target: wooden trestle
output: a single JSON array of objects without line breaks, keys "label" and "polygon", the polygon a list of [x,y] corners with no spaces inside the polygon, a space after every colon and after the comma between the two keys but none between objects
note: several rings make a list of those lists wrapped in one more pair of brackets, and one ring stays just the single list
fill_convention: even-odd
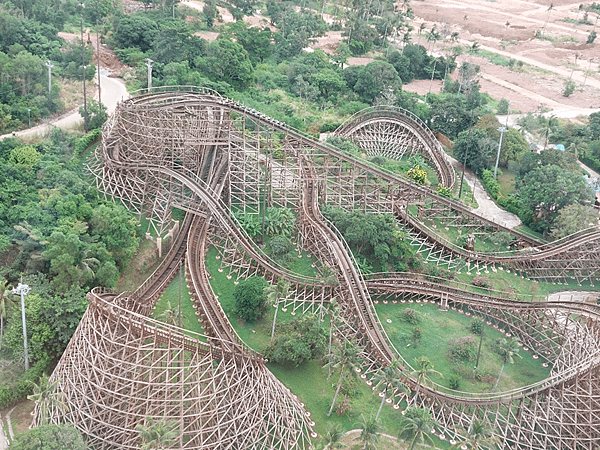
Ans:
[{"label": "wooden trestle", "polygon": [[[343,323],[338,330],[339,337],[356,340],[365,348],[363,369],[366,375],[400,357],[390,345],[373,307],[373,299],[386,298],[395,301],[435,301],[467,313],[482,316],[489,324],[517,336],[552,366],[550,378],[516,391],[474,395],[438,387],[420,387],[417,403],[429,406],[449,436],[459,426],[467,428],[473,417],[492,417],[503,448],[558,449],[568,448],[597,449],[600,443],[597,425],[600,421],[600,308],[580,303],[522,303],[392,273],[364,280],[341,236],[320,214],[320,205],[393,213],[425,241],[439,248],[441,259],[451,257],[474,263],[505,265],[533,278],[557,280],[574,277],[581,281],[598,279],[600,268],[600,233],[596,229],[554,244],[544,244],[475,215],[464,206],[321,142],[253,110],[206,89],[160,88],[121,103],[103,130],[103,141],[89,167],[100,191],[123,202],[133,212],[147,215],[161,236],[170,224],[172,206],[189,212],[161,268],[134,293],[117,295],[95,289],[88,295],[90,305],[53,375],[65,397],[69,411],[52,410],[51,421],[68,420],[86,434],[95,448],[139,448],[136,427],[149,417],[174,421],[182,432],[178,448],[195,449],[236,448],[308,448],[312,423],[300,402],[266,370],[262,356],[248,348],[235,334],[210,287],[204,259],[210,244],[218,250],[222,269],[241,279],[259,273],[272,282],[282,278],[290,282],[290,293],[281,306],[300,313],[321,310],[334,297],[340,302]],[[437,142],[423,124],[405,111],[375,108],[353,117],[337,133],[361,141],[370,156],[381,154],[390,157],[418,152],[434,165],[443,184],[453,186],[455,177]],[[298,212],[297,252],[310,251],[323,272],[335,273],[335,281],[297,275],[269,259],[241,228],[233,214],[259,214],[262,201],[269,206],[292,207]],[[408,210],[411,204],[472,227],[482,234],[505,231],[530,248],[501,255],[485,255],[456,248],[443,241]],[[154,304],[185,258],[187,284],[207,335],[201,336],[147,318]]]}]

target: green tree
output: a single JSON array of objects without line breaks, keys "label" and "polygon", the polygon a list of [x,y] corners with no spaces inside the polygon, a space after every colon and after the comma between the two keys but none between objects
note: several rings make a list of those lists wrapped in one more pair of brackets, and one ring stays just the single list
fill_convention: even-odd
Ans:
[{"label": "green tree", "polygon": [[497,145],[489,138],[483,130],[479,129],[471,129],[460,133],[457,140],[454,144],[454,155],[456,159],[462,163],[466,160],[466,165],[477,174],[481,174],[483,170],[489,168],[491,162],[494,149]]},{"label": "green tree", "polygon": [[326,416],[329,417],[333,411],[345,376],[349,376],[356,377],[356,370],[359,366],[359,355],[362,349],[351,341],[344,341],[336,350],[333,354],[331,360],[325,366],[330,366],[335,370],[339,372],[339,376],[338,383],[330,409]]},{"label": "green tree", "polygon": [[409,390],[405,383],[402,381],[405,376],[404,372],[401,370],[398,362],[394,361],[391,365],[379,369],[373,377],[373,381],[376,387],[382,390],[383,394],[381,402],[374,420],[378,420],[385,400],[395,391],[401,393],[408,394]]},{"label": "green tree", "polygon": [[67,411],[68,407],[62,400],[64,396],[64,392],[58,392],[57,388],[60,380],[49,381],[48,375],[44,374],[40,379],[38,384],[33,383],[33,393],[27,397],[30,400],[34,401],[38,412],[39,424],[44,425],[48,424],[50,411],[54,410]]},{"label": "green tree", "polygon": [[477,450],[481,448],[487,449],[493,448],[501,442],[498,437],[494,436],[494,431],[490,424],[485,420],[474,418],[469,427],[468,430],[462,429],[458,429],[458,434],[464,437],[459,440],[450,448],[456,450],[460,449]]},{"label": "green tree", "polygon": [[560,210],[554,222],[554,226],[551,233],[553,238],[559,239],[582,230],[598,225],[599,214],[597,209],[588,205],[572,204],[566,206]]},{"label": "green tree", "polygon": [[166,323],[170,325],[176,326],[179,324],[180,314],[178,305],[172,305],[170,300],[168,300],[165,310],[157,317],[157,319]]},{"label": "green tree", "polygon": [[522,155],[529,151],[529,146],[526,140],[520,132],[513,128],[509,128],[507,132],[504,134],[501,148],[500,159],[500,164],[507,168],[509,161],[518,161]]},{"label": "green tree", "polygon": [[417,443],[424,444],[427,440],[431,446],[436,447],[430,434],[433,428],[436,424],[431,415],[430,410],[417,407],[409,407],[404,412],[404,414],[400,422],[400,427],[399,438],[410,440],[410,445],[409,450],[413,450]]},{"label": "green tree", "polygon": [[265,289],[268,285],[267,281],[262,277],[257,276],[253,276],[237,284],[233,292],[233,296],[235,300],[235,311],[238,316],[247,321],[252,323],[264,316],[268,308],[267,296],[265,293]]},{"label": "green tree", "polygon": [[434,98],[430,108],[431,114],[431,126],[432,130],[440,132],[452,140],[456,139],[460,133],[467,129],[475,123],[476,118],[473,114],[467,107],[467,103],[464,97],[460,96],[442,96]]},{"label": "green tree", "polygon": [[384,90],[390,89],[394,91],[401,89],[402,82],[393,65],[383,61],[375,61],[366,65],[360,72],[357,80],[354,86],[354,90],[361,98],[365,102],[372,104],[376,97]]},{"label": "green tree", "polygon": [[250,85],[254,79],[254,69],[250,60],[248,53],[243,46],[226,38],[222,38],[212,42],[208,45],[206,56],[196,59],[195,63],[198,68],[208,74],[215,81],[224,81],[238,89],[242,89]]},{"label": "green tree", "polygon": [[326,311],[329,318],[329,327],[328,350],[328,375],[327,379],[329,379],[331,375],[332,361],[332,345],[333,329],[336,323],[339,318],[340,311],[339,306],[336,299],[332,299],[329,303]]},{"label": "green tree", "polygon": [[429,359],[425,355],[415,359],[415,368],[410,372],[409,376],[417,376],[417,389],[413,397],[412,401],[416,401],[422,385],[428,384],[431,382],[430,377],[431,375],[435,375],[443,378],[443,375],[439,371],[434,370],[434,366]]},{"label": "green tree", "polygon": [[142,440],[141,450],[162,450],[170,448],[178,444],[181,432],[178,428],[178,424],[173,421],[170,422],[163,420],[156,422],[150,417],[146,417],[146,425],[139,424],[136,426],[141,442]]},{"label": "green tree", "polygon": [[505,367],[506,363],[513,364],[515,356],[522,358],[519,352],[520,349],[518,345],[520,339],[516,338],[512,338],[509,340],[501,339],[498,346],[498,351],[501,357],[503,363],[498,377],[493,389],[491,390],[494,391],[497,387]]},{"label": "green tree", "polygon": [[290,364],[297,366],[311,359],[319,359],[323,357],[326,347],[326,332],[321,325],[319,319],[316,315],[309,313],[284,325],[280,326],[276,338],[264,351],[264,355],[271,361],[282,364]]},{"label": "green tree", "polygon": [[[16,436],[14,441],[10,445],[10,450],[39,450],[42,448],[45,450],[87,450],[87,446],[78,430],[72,426],[64,424],[60,425],[48,424],[50,425],[41,425]],[[42,447],[39,443],[43,443]]]},{"label": "green tree", "polygon": [[340,448],[344,446],[340,441],[344,434],[345,434],[342,427],[339,423],[329,423],[327,431],[323,437],[324,443],[325,444],[323,450],[330,450]]},{"label": "green tree", "polygon": [[[107,109],[105,105],[93,99],[89,99],[87,102],[87,122],[89,130],[93,130],[97,128],[101,128],[104,123],[108,118]],[[86,119],[86,111],[84,107],[79,107],[79,113],[84,120]]]},{"label": "green tree", "polygon": [[39,163],[41,159],[41,155],[32,145],[26,145],[17,147],[11,150],[9,160],[10,163],[21,165],[29,169],[36,168]]},{"label": "green tree", "polygon": [[358,439],[363,445],[362,450],[373,450],[376,448],[375,445],[379,441],[379,437],[381,432],[381,425],[378,419],[371,416],[366,417],[362,413],[358,423],[358,424],[361,431]]},{"label": "green tree", "polygon": [[290,287],[290,282],[280,278],[276,284],[270,284],[265,288],[267,296],[267,300],[269,305],[273,305],[275,307],[275,311],[273,321],[271,336],[271,342],[273,342],[275,331],[276,324],[277,314],[279,307],[279,301],[284,299],[288,296]]},{"label": "green tree", "polygon": [[115,31],[113,37],[119,48],[129,48],[133,47],[138,48],[143,52],[151,51],[154,41],[158,36],[160,29],[158,23],[142,13],[135,13],[133,14],[126,14],[119,18],[115,26]]},{"label": "green tree", "polygon": [[536,230],[546,233],[551,229],[557,216],[565,206],[578,203],[583,204],[590,203],[594,197],[594,193],[580,174],[569,172],[554,165],[548,165],[539,167],[526,174],[523,179],[519,191],[519,196],[524,204],[533,214],[533,226]]}]

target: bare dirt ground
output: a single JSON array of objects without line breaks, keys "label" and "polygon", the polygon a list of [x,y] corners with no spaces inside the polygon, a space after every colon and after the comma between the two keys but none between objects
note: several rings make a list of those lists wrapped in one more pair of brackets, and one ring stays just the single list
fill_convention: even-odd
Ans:
[{"label": "bare dirt ground", "polygon": [[[410,2],[415,14],[414,27],[424,23],[428,31],[436,24],[437,30],[446,30],[447,34],[458,31],[460,43],[470,45],[475,41],[482,49],[501,54],[506,59],[512,58],[525,64],[522,68],[510,68],[491,63],[484,57],[477,55],[462,55],[458,62],[468,61],[480,65],[482,74],[480,82],[482,90],[497,99],[504,98],[510,101],[511,109],[524,112],[537,110],[540,106],[556,110],[584,110],[589,108],[600,109],[600,79],[598,72],[600,57],[600,41],[586,45],[587,36],[594,30],[598,15],[593,12],[588,13],[589,24],[567,22],[583,19],[584,11],[579,11],[580,0],[532,1],[508,0],[483,2],[476,0],[447,0],[442,3],[432,0]],[[565,81],[570,78],[576,85],[576,91],[568,98],[563,96]],[[423,91],[423,81],[415,84],[415,91]],[[442,44],[438,42],[434,52],[443,53]],[[535,39],[536,30],[548,39]],[[407,85],[406,90],[412,90],[411,85]]]}]

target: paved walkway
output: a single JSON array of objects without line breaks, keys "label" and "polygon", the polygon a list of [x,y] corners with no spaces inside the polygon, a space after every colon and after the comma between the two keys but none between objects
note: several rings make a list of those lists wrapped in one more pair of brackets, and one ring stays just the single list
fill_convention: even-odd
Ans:
[{"label": "paved walkway", "polygon": [[[79,125],[83,120],[77,108],[67,113],[51,122],[41,124],[31,128],[0,136],[0,141],[8,137],[44,136],[54,127],[67,128]],[[102,103],[106,106],[109,116],[113,113],[118,102],[130,97],[125,86],[121,80],[101,75],[101,97]]]},{"label": "paved walkway", "polygon": [[600,292],[596,291],[564,291],[553,293],[547,296],[546,301],[559,301],[580,302],[591,303],[596,304],[596,302],[600,297]]},{"label": "paved walkway", "polygon": [[[478,203],[478,208],[472,211],[483,217],[507,228],[514,228],[520,225],[521,221],[518,216],[502,209],[491,199],[476,176],[468,167],[465,172],[465,180],[471,188]],[[460,179],[462,171],[462,163],[449,156],[448,157],[451,163],[459,173],[456,183],[460,183]]]}]

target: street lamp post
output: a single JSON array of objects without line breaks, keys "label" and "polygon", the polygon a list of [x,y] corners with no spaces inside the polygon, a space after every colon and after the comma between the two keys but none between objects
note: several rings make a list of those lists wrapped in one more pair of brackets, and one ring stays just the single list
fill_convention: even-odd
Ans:
[{"label": "street lamp post", "polygon": [[507,130],[506,127],[500,126],[497,130],[501,133],[498,147],[496,163],[495,162],[494,175],[494,179],[496,179],[497,175],[497,171],[499,162],[499,158],[501,149],[502,141],[504,132],[508,131]]},{"label": "street lamp post", "polygon": [[31,113],[30,115],[31,109],[28,108],[28,125],[30,129],[31,127]]},{"label": "street lamp post", "polygon": [[148,81],[147,83],[148,87],[148,93],[151,91],[152,87],[152,63],[154,62],[152,59],[148,58],[146,58],[146,64],[148,69],[147,73]]},{"label": "street lamp post", "polygon": [[27,346],[27,335],[25,315],[25,306],[24,299],[26,295],[30,292],[31,288],[27,285],[19,283],[18,282],[18,286],[11,291],[15,295],[21,295],[21,304],[22,320],[24,343],[24,354],[25,370],[28,371],[29,369],[28,344]]},{"label": "street lamp post", "polygon": [[82,57],[83,73],[83,86],[84,108],[84,130],[87,134],[88,128],[88,114],[87,107],[86,84],[86,80],[85,47],[83,37],[83,8],[85,7],[84,3],[79,3],[79,6],[82,8],[81,13],[80,31],[81,33]]}]

